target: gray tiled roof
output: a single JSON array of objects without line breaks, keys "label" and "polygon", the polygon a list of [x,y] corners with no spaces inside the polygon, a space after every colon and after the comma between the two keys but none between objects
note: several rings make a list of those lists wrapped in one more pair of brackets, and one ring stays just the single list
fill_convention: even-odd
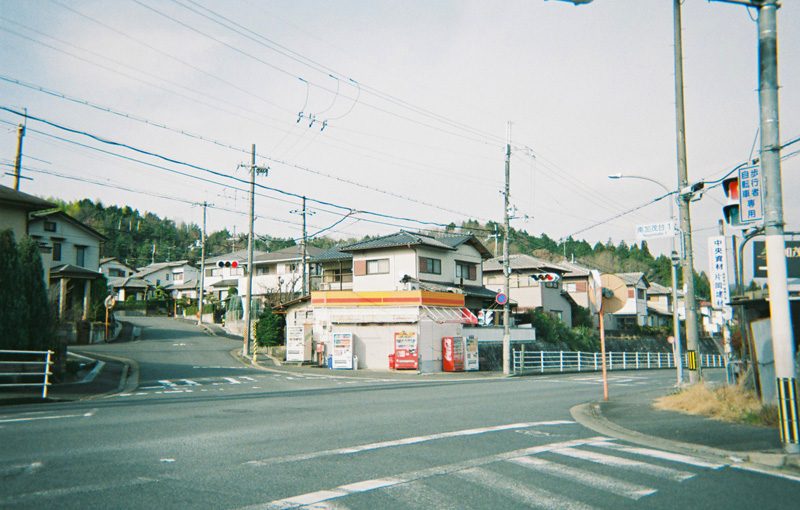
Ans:
[{"label": "gray tiled roof", "polygon": [[[569,270],[557,264],[525,254],[513,254],[509,256],[509,265],[512,270],[519,270],[530,269],[554,271],[564,273]],[[503,261],[502,257],[498,257],[484,261],[483,272],[498,271],[502,271],[503,265]]]},{"label": "gray tiled roof", "polygon": [[178,260],[180,261],[164,262],[156,263],[148,265],[139,269],[135,276],[142,277],[162,269],[173,267],[180,267],[186,265],[190,265],[187,260]]},{"label": "gray tiled roof", "polygon": [[340,251],[340,246],[335,246],[323,251],[312,257],[312,262],[339,261],[346,261],[352,259],[352,254]]},{"label": "gray tiled roof", "polygon": [[[248,253],[246,249],[242,249],[208,258],[206,258],[206,264],[215,263],[220,260],[236,260],[242,262],[246,262],[248,257]],[[253,255],[255,261],[257,258],[267,253],[267,252],[256,250],[254,250]]]},{"label": "gray tiled roof", "polygon": [[447,250],[453,250],[456,248],[438,240],[432,236],[404,231],[401,231],[397,233],[347,245],[341,247],[340,250],[344,252],[349,252],[389,248],[404,246],[425,246]]},{"label": "gray tiled roof", "polygon": [[57,206],[52,203],[32,195],[18,191],[8,187],[0,185],[0,203],[12,204],[23,210],[31,211],[54,208]]},{"label": "gray tiled roof", "polygon": [[563,267],[569,271],[563,277],[580,277],[589,276],[592,268],[587,267],[576,263],[565,260],[559,262],[559,265]]},{"label": "gray tiled roof", "polygon": [[[270,252],[259,252],[258,256],[254,255],[253,259],[255,263],[285,260],[300,260],[302,257],[302,245],[297,245]],[[312,246],[307,246],[306,251],[308,257],[313,258],[318,254],[323,252],[325,250]],[[247,257],[245,251],[245,262]]]},{"label": "gray tiled roof", "polygon": [[655,282],[651,282],[649,287],[648,294],[657,295],[671,295],[671,288],[662,285]]},{"label": "gray tiled roof", "polygon": [[624,281],[627,286],[635,286],[640,280],[644,280],[645,284],[649,287],[650,285],[645,276],[643,272],[633,272],[629,273],[617,273],[616,276],[620,277]]}]

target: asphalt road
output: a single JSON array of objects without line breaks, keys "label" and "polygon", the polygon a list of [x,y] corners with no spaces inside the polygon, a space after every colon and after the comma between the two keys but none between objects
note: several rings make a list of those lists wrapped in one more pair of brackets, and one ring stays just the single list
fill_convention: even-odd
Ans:
[{"label": "asphalt road", "polygon": [[[139,387],[130,392],[87,401],[0,407],[0,508],[277,508],[402,509],[611,508],[788,508],[800,501],[800,481],[629,445],[583,428],[572,420],[569,408],[602,395],[598,376],[591,374],[451,381],[419,377],[419,381],[395,380],[381,374],[352,378],[321,370],[318,376],[244,368],[229,353],[241,343],[201,333],[196,327],[166,319],[142,319],[143,335],[137,342],[96,346],[98,352],[135,359],[139,365]],[[654,391],[673,384],[672,371],[642,371],[611,375],[611,394]]]}]

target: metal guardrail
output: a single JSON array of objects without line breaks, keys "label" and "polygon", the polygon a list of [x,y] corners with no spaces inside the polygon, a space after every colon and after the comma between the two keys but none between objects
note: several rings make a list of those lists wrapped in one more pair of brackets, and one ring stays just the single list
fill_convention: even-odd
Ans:
[{"label": "metal guardrail", "polygon": [[[50,386],[49,378],[52,374],[51,370],[53,351],[30,351],[0,350],[0,387],[42,387],[42,399],[47,398],[48,387]],[[35,382],[37,377],[41,378],[41,382]],[[34,371],[28,370],[32,367]],[[36,359],[41,357],[41,361]],[[9,380],[13,382],[4,382]]]},{"label": "metal guardrail", "polygon": [[[512,368],[514,373],[576,372],[597,371],[602,370],[601,353],[592,353],[569,351],[536,351],[514,350]],[[675,368],[675,360],[672,353],[634,352],[607,352],[606,357],[606,370],[626,370]],[[724,360],[722,355],[700,354],[701,367],[724,367]],[[687,366],[687,356],[685,352],[681,358],[682,366]]]}]

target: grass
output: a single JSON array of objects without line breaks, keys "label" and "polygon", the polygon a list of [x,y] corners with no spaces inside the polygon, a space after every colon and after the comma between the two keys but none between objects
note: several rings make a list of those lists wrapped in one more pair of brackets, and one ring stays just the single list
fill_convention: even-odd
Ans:
[{"label": "grass", "polygon": [[778,419],[776,406],[763,406],[755,393],[740,384],[733,386],[712,387],[705,384],[696,384],[681,390],[677,393],[661,397],[654,402],[654,407],[658,409],[682,412],[688,414],[705,416],[722,421],[769,427],[777,427]]}]

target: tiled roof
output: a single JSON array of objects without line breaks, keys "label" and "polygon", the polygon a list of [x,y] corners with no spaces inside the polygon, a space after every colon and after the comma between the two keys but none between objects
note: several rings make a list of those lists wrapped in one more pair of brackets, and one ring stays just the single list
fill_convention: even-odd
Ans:
[{"label": "tiled roof", "polygon": [[102,276],[102,273],[79,266],[71,264],[61,264],[63,265],[52,266],[50,270],[50,277],[53,278],[65,277],[74,278],[86,278],[93,279]]},{"label": "tiled roof", "polygon": [[32,222],[40,220],[44,221],[47,218],[58,217],[74,225],[100,240],[100,241],[104,241],[108,239],[107,237],[90,226],[82,222],[60,210],[49,210],[45,211],[38,211],[32,212],[30,221]]},{"label": "tiled roof", "polygon": [[[206,264],[215,263],[220,260],[236,260],[242,262],[246,262],[248,257],[247,249],[242,249],[212,257],[206,258]],[[254,261],[260,256],[267,253],[267,252],[256,250],[255,249],[253,253]]]},{"label": "tiled roof", "polygon": [[[525,254],[513,254],[509,256],[509,267],[513,270],[533,269],[547,271],[554,271],[564,273],[569,270],[557,264]],[[484,262],[483,272],[496,271],[502,271],[503,267],[503,261],[502,257],[495,257]]]},{"label": "tiled roof", "polygon": [[352,259],[352,254],[340,251],[340,246],[335,246],[323,251],[312,257],[312,262],[339,261],[344,261]]},{"label": "tiled roof", "polygon": [[27,211],[31,211],[54,208],[57,206],[52,203],[32,195],[18,191],[8,187],[0,185],[0,203],[4,203],[11,204],[19,208]]},{"label": "tiled roof", "polygon": [[650,285],[645,276],[643,272],[634,272],[630,273],[617,273],[616,276],[620,277],[624,281],[627,286],[635,286],[640,280],[644,280],[645,284],[649,287]]},{"label": "tiled roof", "polygon": [[162,269],[173,267],[178,267],[186,265],[190,265],[187,260],[178,260],[180,261],[164,262],[151,264],[139,269],[135,276],[140,277],[145,276]]},{"label": "tiled roof", "polygon": [[582,277],[589,276],[592,269],[588,267],[572,262],[565,260],[559,262],[559,265],[563,267],[569,271],[563,275],[565,278],[574,277]]},{"label": "tiled roof", "polygon": [[[284,260],[300,260],[302,257],[302,245],[297,245],[270,252],[259,252],[257,257],[254,251],[253,259],[254,263],[266,262]],[[312,246],[307,246],[306,251],[308,257],[312,258],[325,250]],[[245,262],[247,258],[246,251],[244,258]]]},{"label": "tiled roof", "polygon": [[648,290],[648,294],[657,295],[671,295],[671,288],[662,285],[654,282],[651,282]]},{"label": "tiled roof", "polygon": [[389,248],[404,246],[425,246],[447,250],[454,250],[454,247],[442,242],[431,236],[423,234],[401,231],[397,233],[347,245],[341,247],[340,250],[344,252],[349,252]]}]

